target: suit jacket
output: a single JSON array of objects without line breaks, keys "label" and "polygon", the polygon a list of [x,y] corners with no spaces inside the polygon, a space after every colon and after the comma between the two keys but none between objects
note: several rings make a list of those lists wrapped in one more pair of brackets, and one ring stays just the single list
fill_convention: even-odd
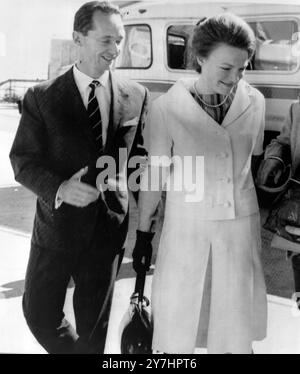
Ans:
[{"label": "suit jacket", "polygon": [[282,127],[281,132],[277,138],[272,140],[270,144],[267,147],[265,153],[265,158],[272,156],[276,156],[281,158],[285,163],[287,165],[291,163],[292,165],[293,175],[300,164],[300,105],[299,101],[298,101],[291,104],[287,117],[286,117]]},{"label": "suit jacket", "polygon": [[[15,179],[37,195],[37,204],[32,239],[32,243],[41,247],[65,253],[84,250],[93,245],[101,245],[115,251],[121,248],[125,240],[127,231],[128,201],[128,191],[105,191],[100,195],[98,200],[84,208],[79,208],[63,203],[59,209],[55,209],[55,199],[58,188],[63,181],[68,179],[81,168],[88,165],[90,172],[81,180],[95,187],[97,175],[102,171],[96,168],[96,163],[99,156],[110,156],[116,160],[115,184],[118,185],[119,180],[126,181],[127,162],[130,157],[136,155],[145,156],[142,133],[146,111],[148,94],[145,88],[135,83],[120,78],[114,73],[110,73],[112,94],[107,141],[102,155],[98,153],[88,121],[88,116],[73,76],[73,70],[71,69],[63,75],[53,80],[45,82],[29,89],[24,99],[22,116],[10,154],[11,161],[15,175]],[[120,147],[125,148],[128,154],[126,159],[119,165],[118,155]]]},{"label": "suit jacket", "polygon": [[[254,185],[251,172],[251,156],[261,154],[263,150],[264,119],[265,107],[263,96],[254,88],[242,80],[239,82],[234,99],[221,125],[208,115],[194,99],[189,92],[195,81],[193,78],[179,80],[166,94],[161,96],[154,101],[148,116],[145,137],[147,144],[149,138],[149,159],[152,164],[157,161],[150,156],[164,156],[175,157],[169,180],[183,188],[177,188],[171,185],[167,193],[167,203],[171,203],[179,209],[190,209],[192,214],[202,220],[211,220],[232,219],[257,213],[259,209]],[[181,165],[185,158],[190,157],[191,162],[189,167]],[[201,158],[204,166],[196,166],[196,157]],[[189,170],[191,175],[183,178],[183,168],[185,173]]]}]

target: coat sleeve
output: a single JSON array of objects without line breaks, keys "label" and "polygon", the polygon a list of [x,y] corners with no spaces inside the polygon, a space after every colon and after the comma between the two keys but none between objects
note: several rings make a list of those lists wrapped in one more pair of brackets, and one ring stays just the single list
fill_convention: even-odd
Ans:
[{"label": "coat sleeve", "polygon": [[291,161],[291,132],[293,120],[292,111],[293,113],[293,103],[289,109],[288,115],[285,119],[281,132],[277,137],[277,138],[272,140],[270,144],[267,147],[265,153],[265,159],[274,156],[281,158],[287,166]]},{"label": "coat sleeve", "polygon": [[[144,99],[143,99],[139,121],[132,148],[129,157],[129,161],[132,157],[139,156],[140,158],[140,164],[135,167],[136,168],[132,167],[128,169],[128,179],[130,179],[131,174],[135,173],[141,166],[142,164],[146,164],[147,156],[147,151],[145,147],[144,141],[144,137],[143,135],[145,126],[145,122],[148,110],[149,94],[148,89],[144,88]],[[139,191],[132,191],[134,197],[137,202],[138,200]],[[138,177],[136,181],[139,185],[140,181],[140,177]]]},{"label": "coat sleeve", "polygon": [[16,180],[37,195],[50,209],[54,208],[55,197],[58,189],[64,178],[58,175],[49,168],[47,164],[47,134],[44,121],[39,109],[36,96],[36,92],[34,88],[30,88],[24,97],[22,114],[20,122],[10,153],[10,158]]},{"label": "coat sleeve", "polygon": [[255,146],[253,152],[253,156],[259,156],[263,154],[264,133],[265,127],[265,99],[262,95],[260,114],[260,118],[259,121],[260,121],[259,125],[259,129],[258,134],[256,140]]},{"label": "coat sleeve", "polygon": [[145,191],[150,191],[155,186],[154,190],[156,191],[163,190],[169,176],[171,165],[173,161],[172,156],[173,140],[169,130],[166,111],[167,107],[167,103],[159,98],[153,102],[146,120],[145,137],[145,142],[148,153],[148,159],[147,166],[143,172],[141,184],[141,189]]},{"label": "coat sleeve", "polygon": [[145,126],[145,122],[147,113],[148,111],[149,91],[145,88],[144,89],[144,99],[143,99],[139,121],[135,137],[131,151],[130,156],[130,157],[139,155],[140,156],[147,156],[147,152],[145,148],[143,134]]},{"label": "coat sleeve", "polygon": [[165,101],[157,100],[152,103],[146,123],[145,137],[146,147],[149,153],[149,165],[156,166],[169,167],[171,162],[173,141],[169,129],[167,116],[166,114],[167,104]]}]

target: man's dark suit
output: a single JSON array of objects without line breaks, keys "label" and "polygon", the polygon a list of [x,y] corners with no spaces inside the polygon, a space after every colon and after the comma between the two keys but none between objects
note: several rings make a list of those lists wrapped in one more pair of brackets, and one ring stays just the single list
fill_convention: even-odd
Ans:
[{"label": "man's dark suit", "polygon": [[[36,194],[37,198],[36,212],[32,236],[30,257],[26,275],[25,290],[23,301],[24,314],[28,324],[35,336],[48,352],[56,353],[81,352],[101,353],[104,348],[105,339],[115,277],[121,260],[128,227],[128,193],[123,191],[110,191],[102,192],[98,200],[84,208],[79,208],[63,203],[60,208],[55,209],[55,197],[60,184],[85,166],[89,166],[89,172],[80,180],[95,187],[96,177],[100,170],[96,170],[96,161],[99,156],[88,121],[88,116],[71,70],[54,80],[45,82],[29,89],[24,99],[22,118],[11,151],[10,156],[16,180]],[[116,77],[114,73],[110,73],[112,89],[110,116],[106,143],[103,154],[114,157],[118,163],[118,151],[120,147],[127,149],[129,156],[138,155],[145,156],[142,134],[147,104],[147,91],[140,85]],[[63,308],[67,287],[71,275],[75,281],[74,306],[77,335],[68,322],[64,319]]]}]

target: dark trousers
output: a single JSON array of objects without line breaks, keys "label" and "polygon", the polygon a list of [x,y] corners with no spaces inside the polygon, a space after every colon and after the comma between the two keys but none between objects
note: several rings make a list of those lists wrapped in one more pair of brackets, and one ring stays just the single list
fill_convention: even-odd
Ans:
[{"label": "dark trousers", "polygon": [[[103,353],[104,350],[115,279],[123,257],[123,253],[115,253],[111,251],[104,251],[99,246],[82,253],[67,256],[57,252],[41,248],[33,244],[31,250],[25,281],[25,290],[23,298],[23,310],[27,323],[35,337],[48,353]],[[73,299],[73,305],[76,324],[76,331],[65,318],[63,310],[67,288],[71,276],[74,280],[75,288]]]}]

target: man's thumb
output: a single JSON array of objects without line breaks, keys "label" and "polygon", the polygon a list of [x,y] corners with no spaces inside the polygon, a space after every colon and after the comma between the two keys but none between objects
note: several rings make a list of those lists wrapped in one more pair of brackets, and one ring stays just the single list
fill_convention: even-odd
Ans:
[{"label": "man's thumb", "polygon": [[85,167],[81,169],[77,172],[71,177],[72,180],[76,180],[80,181],[82,176],[86,174],[88,171],[88,166]]}]

